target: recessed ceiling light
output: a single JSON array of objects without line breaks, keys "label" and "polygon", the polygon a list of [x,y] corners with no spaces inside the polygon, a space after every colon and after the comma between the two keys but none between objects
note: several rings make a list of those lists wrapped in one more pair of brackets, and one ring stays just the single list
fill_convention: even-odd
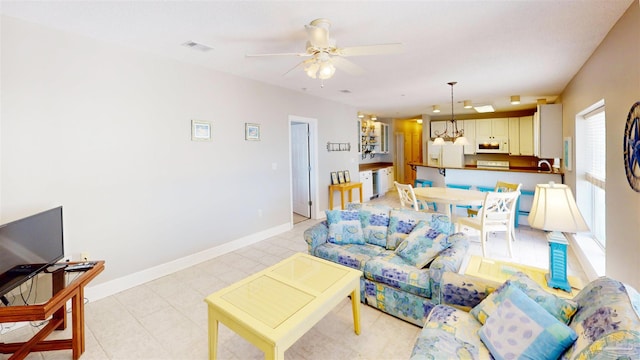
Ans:
[{"label": "recessed ceiling light", "polygon": [[520,104],[520,96],[518,95],[512,95],[510,98],[510,102],[513,106],[514,105]]},{"label": "recessed ceiling light", "polygon": [[433,113],[438,113],[442,110],[440,110],[440,106],[438,105],[433,105],[432,109]]},{"label": "recessed ceiling light", "polygon": [[473,107],[472,102],[471,100],[464,100],[463,105],[465,109],[469,109]]},{"label": "recessed ceiling light", "polygon": [[213,48],[206,45],[202,44],[192,41],[189,41],[182,44],[182,46],[188,47],[197,50],[198,50],[202,52],[206,52],[212,50]]},{"label": "recessed ceiling light", "polygon": [[474,108],[478,113],[482,113],[495,112],[495,110],[492,105],[488,104],[490,105],[482,105],[474,106]]}]

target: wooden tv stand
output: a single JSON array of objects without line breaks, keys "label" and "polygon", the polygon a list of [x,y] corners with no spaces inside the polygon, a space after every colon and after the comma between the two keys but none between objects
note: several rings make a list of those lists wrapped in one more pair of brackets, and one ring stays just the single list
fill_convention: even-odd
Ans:
[{"label": "wooden tv stand", "polygon": [[[97,261],[96,265],[91,269],[79,274],[77,278],[65,286],[65,271],[61,269],[52,273],[53,295],[46,303],[35,305],[24,305],[0,307],[0,323],[45,320],[51,317],[48,323],[28,341],[16,343],[0,343],[0,353],[13,354],[9,359],[24,359],[30,352],[71,349],[73,359],[77,359],[85,352],[84,315],[84,287],[100,273],[104,270],[104,261]],[[59,340],[44,340],[54,330],[64,330],[66,326],[66,304],[70,299],[72,304],[72,338]]]}]

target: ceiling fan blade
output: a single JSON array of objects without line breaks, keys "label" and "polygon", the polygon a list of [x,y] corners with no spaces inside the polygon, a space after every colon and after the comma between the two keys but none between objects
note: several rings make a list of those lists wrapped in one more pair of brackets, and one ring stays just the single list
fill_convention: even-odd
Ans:
[{"label": "ceiling fan blade", "polygon": [[340,57],[332,57],[331,60],[334,66],[338,69],[347,73],[351,75],[361,75],[365,73],[365,71],[363,68],[348,60]]},{"label": "ceiling fan blade", "polygon": [[338,49],[338,55],[345,56],[359,56],[374,55],[389,54],[398,53],[402,52],[402,43],[391,43],[389,44],[382,44],[362,46],[347,47]]},{"label": "ceiling fan blade", "polygon": [[244,56],[249,57],[259,57],[278,56],[295,56],[304,57],[309,56],[312,54],[304,53],[264,53],[262,54],[247,54]]},{"label": "ceiling fan blade", "polygon": [[314,59],[307,59],[297,64],[292,68],[282,75],[286,77],[291,75],[294,74],[297,69],[304,69],[304,66],[309,63],[314,61]]}]

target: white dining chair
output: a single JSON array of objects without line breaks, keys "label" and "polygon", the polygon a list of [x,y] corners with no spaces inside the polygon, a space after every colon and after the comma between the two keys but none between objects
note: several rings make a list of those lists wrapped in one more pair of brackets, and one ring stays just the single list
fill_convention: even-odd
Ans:
[{"label": "white dining chair", "polygon": [[514,218],[516,215],[516,204],[521,191],[513,191],[509,192],[487,192],[481,210],[476,217],[464,217],[458,218],[457,224],[459,229],[466,227],[472,228],[480,231],[481,242],[483,257],[486,257],[486,241],[489,232],[504,231],[510,257],[513,257],[512,250],[512,241],[515,241]]},{"label": "white dining chair", "polygon": [[401,206],[404,207],[412,208],[416,211],[420,210],[417,199],[415,193],[411,184],[401,184],[394,180],[394,183],[399,195]]}]

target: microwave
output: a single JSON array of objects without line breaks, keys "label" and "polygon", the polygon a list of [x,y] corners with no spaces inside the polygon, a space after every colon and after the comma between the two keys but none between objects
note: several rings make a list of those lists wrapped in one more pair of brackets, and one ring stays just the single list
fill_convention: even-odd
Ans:
[{"label": "microwave", "polygon": [[508,138],[496,137],[492,137],[488,138],[476,138],[476,153],[509,153]]}]

